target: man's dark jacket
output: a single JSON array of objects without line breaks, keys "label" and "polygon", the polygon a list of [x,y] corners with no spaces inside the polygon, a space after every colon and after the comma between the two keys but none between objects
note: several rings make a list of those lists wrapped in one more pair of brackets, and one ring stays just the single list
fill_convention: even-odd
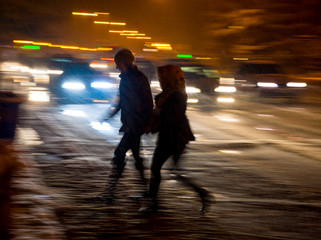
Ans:
[{"label": "man's dark jacket", "polygon": [[119,97],[119,103],[117,107],[117,111],[121,110],[121,121],[123,125],[120,130],[122,132],[127,131],[130,129],[139,131],[143,131],[146,126],[150,126],[151,122],[151,118],[153,109],[153,102],[150,85],[148,79],[142,72],[138,70],[136,66],[131,66],[133,67],[129,67],[127,71],[120,74]]}]

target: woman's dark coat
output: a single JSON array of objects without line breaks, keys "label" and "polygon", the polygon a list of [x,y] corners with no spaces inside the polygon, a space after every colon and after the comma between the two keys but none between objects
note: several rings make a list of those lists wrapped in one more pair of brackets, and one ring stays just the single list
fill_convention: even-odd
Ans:
[{"label": "woman's dark coat", "polygon": [[[172,151],[177,152],[181,152],[189,141],[196,140],[192,132],[190,127],[189,122],[185,114],[187,105],[187,95],[180,91],[174,91],[167,97],[165,101],[161,104],[159,114],[160,119],[158,141],[159,145],[167,145]],[[162,98],[162,93],[155,97],[156,106],[158,99]]]}]

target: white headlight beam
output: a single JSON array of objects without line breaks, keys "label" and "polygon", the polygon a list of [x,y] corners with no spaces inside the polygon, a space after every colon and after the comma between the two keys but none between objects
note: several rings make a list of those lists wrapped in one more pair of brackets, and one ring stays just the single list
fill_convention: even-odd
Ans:
[{"label": "white headlight beam", "polygon": [[273,88],[277,88],[278,86],[278,84],[270,82],[258,82],[257,85],[258,87]]},{"label": "white headlight beam", "polygon": [[62,88],[70,90],[81,90],[85,89],[85,85],[83,83],[79,82],[66,82],[62,84]]}]

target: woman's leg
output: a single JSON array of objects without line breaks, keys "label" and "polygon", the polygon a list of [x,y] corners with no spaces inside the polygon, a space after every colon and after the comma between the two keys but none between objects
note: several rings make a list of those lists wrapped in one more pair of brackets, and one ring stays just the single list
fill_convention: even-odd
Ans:
[{"label": "woman's leg", "polygon": [[180,173],[181,169],[178,166],[179,160],[181,156],[182,152],[180,150],[180,152],[173,155],[174,162],[175,166],[175,172],[176,178],[186,186],[192,189],[199,195],[202,205],[201,210],[200,210],[203,215],[208,209],[210,205],[210,204],[214,202],[214,200],[212,196],[210,196],[209,192],[204,188],[195,183],[193,180],[181,174]]},{"label": "woman's leg", "polygon": [[172,155],[170,150],[161,144],[157,144],[153,157],[151,168],[151,173],[150,184],[149,193],[150,197],[156,200],[161,180],[161,172],[160,172],[163,165],[170,156]]}]

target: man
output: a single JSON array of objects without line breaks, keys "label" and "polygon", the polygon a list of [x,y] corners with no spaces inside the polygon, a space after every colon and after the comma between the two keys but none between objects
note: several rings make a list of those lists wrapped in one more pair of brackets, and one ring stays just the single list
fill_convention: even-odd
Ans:
[{"label": "man", "polygon": [[143,160],[140,156],[140,144],[141,136],[145,133],[149,133],[151,128],[151,119],[153,108],[153,102],[151,90],[148,79],[134,64],[134,57],[131,51],[127,49],[122,49],[117,52],[114,58],[117,68],[121,72],[120,76],[119,93],[118,92],[119,101],[117,106],[110,116],[113,117],[120,109],[121,113],[121,118],[122,126],[119,131],[123,133],[123,137],[114,152],[114,156],[112,160],[112,170],[104,194],[104,200],[110,202],[113,200],[114,196],[113,196],[117,182],[121,175],[126,164],[125,159],[127,150],[131,150],[135,161],[135,167],[139,172],[144,184],[146,184],[144,173],[144,167]]}]

